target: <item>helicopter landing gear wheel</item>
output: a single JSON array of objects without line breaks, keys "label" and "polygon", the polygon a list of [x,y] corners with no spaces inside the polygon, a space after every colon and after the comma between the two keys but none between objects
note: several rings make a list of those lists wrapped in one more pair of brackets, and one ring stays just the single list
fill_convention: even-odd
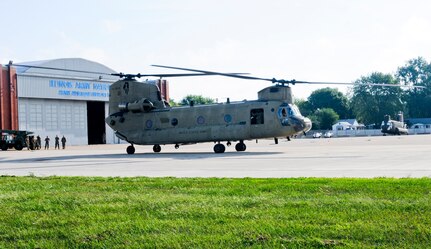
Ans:
[{"label": "helicopter landing gear wheel", "polygon": [[134,154],[135,153],[135,149],[133,145],[129,145],[131,146],[128,146],[126,150],[127,154]]},{"label": "helicopter landing gear wheel", "polygon": [[236,151],[240,152],[241,151],[245,151],[246,149],[246,145],[242,142],[240,142],[236,144],[235,147]]},{"label": "helicopter landing gear wheel", "polygon": [[161,151],[161,146],[157,144],[153,146],[153,152],[158,153]]},{"label": "helicopter landing gear wheel", "polygon": [[224,153],[225,151],[225,146],[222,144],[219,143],[215,145],[214,148],[214,152],[217,153]]}]

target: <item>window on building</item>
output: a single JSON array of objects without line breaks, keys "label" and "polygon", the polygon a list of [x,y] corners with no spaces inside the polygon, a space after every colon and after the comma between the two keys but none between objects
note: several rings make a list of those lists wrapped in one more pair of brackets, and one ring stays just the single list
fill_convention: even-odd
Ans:
[{"label": "window on building", "polygon": [[42,105],[40,104],[30,104],[29,107],[29,129],[32,130],[38,130],[43,129],[42,114]]},{"label": "window on building", "polygon": [[46,114],[46,129],[49,130],[54,130],[58,129],[57,118],[58,117],[57,110],[57,106],[53,104],[54,105],[49,105],[45,106]]},{"label": "window on building", "polygon": [[85,128],[86,120],[86,113],[85,106],[79,106],[75,107],[73,111],[74,111],[74,115],[73,115],[75,127],[74,128],[84,129]]},{"label": "window on building", "polygon": [[60,111],[60,125],[62,129],[68,130],[72,129],[72,106],[70,105],[65,105],[61,107],[59,111]]},{"label": "window on building", "polygon": [[27,130],[27,115],[26,117],[27,111],[27,105],[24,103],[19,103],[19,111],[18,115],[19,123],[19,128],[22,130]]}]

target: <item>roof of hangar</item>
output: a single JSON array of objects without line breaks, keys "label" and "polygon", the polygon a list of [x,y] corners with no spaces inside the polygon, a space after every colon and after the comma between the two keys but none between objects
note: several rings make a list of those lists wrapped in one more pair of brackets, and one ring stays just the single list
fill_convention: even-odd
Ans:
[{"label": "roof of hangar", "polygon": [[[61,76],[89,78],[101,79],[110,80],[117,80],[119,77],[110,75],[117,72],[112,69],[100,63],[80,58],[59,58],[61,59],[56,59],[36,61],[16,63],[16,65],[27,65],[25,66],[20,66],[16,67],[17,75],[38,75]],[[74,71],[67,71],[69,70],[76,70]]]}]

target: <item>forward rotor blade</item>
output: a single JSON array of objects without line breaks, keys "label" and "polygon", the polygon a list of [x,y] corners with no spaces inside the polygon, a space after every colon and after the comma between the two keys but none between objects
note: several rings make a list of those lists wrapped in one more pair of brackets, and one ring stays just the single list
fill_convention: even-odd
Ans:
[{"label": "forward rotor blade", "polygon": [[[59,68],[48,67],[19,64],[11,64],[14,66],[19,67],[23,67],[34,68],[52,70],[70,72],[84,73],[95,74],[104,75],[117,76],[121,78],[125,77],[126,78],[131,78],[138,77],[136,78],[147,77],[158,77],[162,78],[167,77],[182,77],[197,76],[201,76],[214,75],[216,74],[208,73],[193,73],[171,74],[139,74],[141,73],[135,74],[126,74],[119,72],[121,73],[106,73],[89,71]],[[234,75],[240,75],[245,73],[231,73]]]},{"label": "forward rotor blade", "polygon": [[20,67],[36,68],[41,69],[55,70],[60,71],[72,72],[85,73],[93,74],[108,75],[116,75],[109,73],[97,72],[81,70],[67,69],[58,68],[48,67],[37,66],[21,64],[12,64],[13,66]]},{"label": "forward rotor blade", "polygon": [[319,85],[317,84],[326,85],[348,85],[352,86],[357,85],[378,86],[401,87],[414,88],[426,88],[422,86],[413,86],[396,84],[378,83],[351,83],[333,82],[316,82],[300,81],[296,81],[296,83],[307,84],[312,84]]}]

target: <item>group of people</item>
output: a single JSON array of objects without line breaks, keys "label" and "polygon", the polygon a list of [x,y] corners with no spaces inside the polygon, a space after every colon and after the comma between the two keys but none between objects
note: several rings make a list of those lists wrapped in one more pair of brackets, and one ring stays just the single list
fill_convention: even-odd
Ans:
[{"label": "group of people", "polygon": [[[36,141],[27,141],[27,148],[41,149],[41,137],[38,135],[34,140]],[[60,139],[57,134],[55,137],[55,149],[60,149]],[[50,145],[50,139],[47,135],[45,139],[44,138],[45,144],[45,150],[49,149]],[[61,139],[62,149],[65,149],[66,147],[66,141],[67,141],[64,135],[63,136]],[[32,143],[34,143],[34,147],[33,145]],[[29,138],[26,139],[29,140]]]},{"label": "group of people", "polygon": [[[60,149],[60,139],[56,134],[55,141],[55,149]],[[46,137],[45,140],[45,150],[48,149],[49,149],[49,145],[50,139],[47,135]],[[61,137],[62,149],[65,149],[66,145],[66,139],[64,135],[63,135],[62,139]]]}]

